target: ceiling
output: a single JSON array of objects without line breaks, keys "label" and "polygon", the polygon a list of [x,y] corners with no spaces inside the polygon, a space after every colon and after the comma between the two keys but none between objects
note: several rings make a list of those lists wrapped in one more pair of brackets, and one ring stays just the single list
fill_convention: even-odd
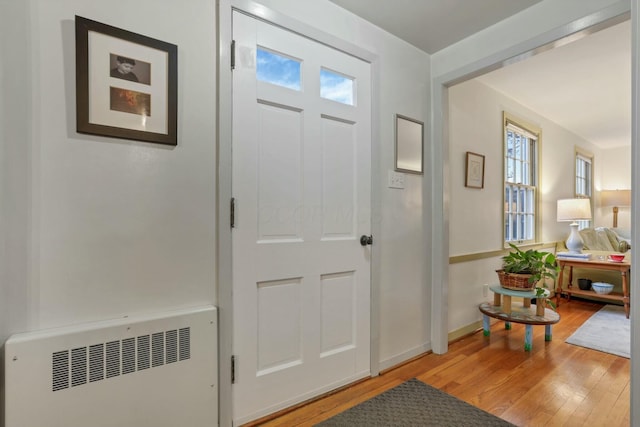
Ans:
[{"label": "ceiling", "polygon": [[[630,23],[626,21],[482,76],[478,80],[603,149],[630,145],[631,137],[631,46]],[[541,0],[487,0],[479,1],[457,0],[396,0],[392,2],[377,2],[374,8],[369,0],[330,0],[338,5],[426,52],[432,54],[446,47],[533,5]]]},{"label": "ceiling", "polygon": [[602,148],[611,148],[631,145],[631,43],[630,20],[619,24],[509,66],[479,77],[479,81],[516,100],[521,104]]},{"label": "ceiling", "polygon": [[376,1],[375,6],[371,0],[329,0],[336,4],[415,46],[429,54],[432,54],[446,47],[529,7],[542,0],[410,0]]}]

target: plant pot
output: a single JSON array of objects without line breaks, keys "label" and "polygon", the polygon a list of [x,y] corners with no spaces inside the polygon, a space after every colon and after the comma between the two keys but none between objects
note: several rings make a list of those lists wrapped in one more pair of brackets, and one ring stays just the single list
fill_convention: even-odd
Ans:
[{"label": "plant pot", "polygon": [[536,283],[529,283],[529,278],[533,275],[529,274],[507,273],[503,270],[496,270],[499,277],[499,280],[501,287],[512,290],[521,291],[532,291],[535,287]]},{"label": "plant pot", "polygon": [[578,280],[578,285],[580,290],[590,290],[592,285],[592,279],[580,278]]}]

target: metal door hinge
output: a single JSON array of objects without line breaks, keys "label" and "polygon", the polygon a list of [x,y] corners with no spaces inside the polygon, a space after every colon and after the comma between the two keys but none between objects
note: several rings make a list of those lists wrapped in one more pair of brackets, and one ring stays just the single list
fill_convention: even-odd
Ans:
[{"label": "metal door hinge", "polygon": [[233,355],[231,357],[231,383],[234,384],[235,384],[235,380],[236,376],[235,374],[236,370],[236,357],[237,356]]},{"label": "metal door hinge", "polygon": [[235,40],[232,40],[231,45],[230,56],[231,66],[231,70],[234,70],[235,68],[235,61],[236,57],[235,52]]},{"label": "metal door hinge", "polygon": [[231,198],[230,205],[230,227],[233,228],[235,227],[235,198]]}]

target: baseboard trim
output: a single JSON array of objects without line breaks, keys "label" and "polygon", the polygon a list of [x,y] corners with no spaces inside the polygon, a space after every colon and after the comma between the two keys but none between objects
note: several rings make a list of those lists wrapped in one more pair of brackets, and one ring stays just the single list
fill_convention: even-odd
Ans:
[{"label": "baseboard trim", "polygon": [[[430,341],[420,346],[416,347],[387,359],[380,361],[380,375],[384,372],[395,368],[411,360],[422,356],[431,351],[432,347]],[[448,344],[453,342],[471,335],[482,328],[482,321],[480,320],[448,333]]]},{"label": "baseboard trim", "polygon": [[477,321],[473,323],[448,333],[448,342],[451,343],[474,333],[479,329],[482,328],[482,321]]},{"label": "baseboard trim", "polygon": [[431,342],[430,341],[419,346],[413,348],[405,352],[396,355],[390,358],[380,361],[379,367],[381,373],[385,371],[407,362],[409,360],[415,358],[424,354],[432,350]]}]

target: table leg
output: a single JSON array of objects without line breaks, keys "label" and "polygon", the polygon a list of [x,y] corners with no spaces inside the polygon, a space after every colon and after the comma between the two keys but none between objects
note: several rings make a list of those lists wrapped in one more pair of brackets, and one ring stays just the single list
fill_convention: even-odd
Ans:
[{"label": "table leg", "polygon": [[489,316],[485,315],[483,315],[483,335],[486,336],[490,336],[490,321]]},{"label": "table leg", "polygon": [[628,278],[627,271],[621,271],[622,279],[623,296],[623,300],[626,317],[627,319],[629,318],[630,310],[629,304],[630,300],[629,297],[629,293]]},{"label": "table leg", "polygon": [[509,295],[504,295],[503,301],[502,310],[509,315],[511,314],[512,310],[512,297]]},{"label": "table leg", "polygon": [[567,301],[569,302],[571,297],[571,293],[573,276],[573,266],[569,266],[569,275],[567,289]]},{"label": "table leg", "polygon": [[550,323],[549,325],[545,325],[545,341],[551,341],[552,339],[552,326]]},{"label": "table leg", "polygon": [[531,305],[531,298],[523,298],[523,307],[525,308],[529,308]]},{"label": "table leg", "polygon": [[557,279],[557,283],[555,297],[556,306],[559,307],[560,303],[562,288],[563,279],[564,265],[562,262],[559,262],[559,268],[560,266],[559,274]]},{"label": "table leg", "polygon": [[494,293],[494,306],[501,306],[501,294],[497,293]]},{"label": "table leg", "polygon": [[525,343],[524,347],[525,351],[531,351],[532,347],[532,329],[533,329],[532,325],[526,323],[525,328]]}]

